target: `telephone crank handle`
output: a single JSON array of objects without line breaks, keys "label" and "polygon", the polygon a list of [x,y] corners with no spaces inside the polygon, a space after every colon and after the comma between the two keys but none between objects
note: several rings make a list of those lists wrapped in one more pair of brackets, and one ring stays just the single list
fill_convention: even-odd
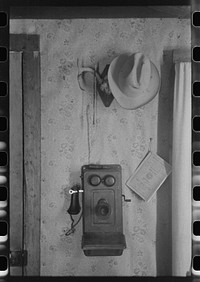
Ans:
[{"label": "telephone crank handle", "polygon": [[72,194],[80,192],[84,192],[84,190],[74,190],[70,189],[69,192],[69,194]]}]

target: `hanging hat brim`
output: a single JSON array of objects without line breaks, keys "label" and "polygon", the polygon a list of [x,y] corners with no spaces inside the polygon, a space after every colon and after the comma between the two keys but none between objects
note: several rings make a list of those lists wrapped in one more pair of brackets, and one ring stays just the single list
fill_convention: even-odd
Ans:
[{"label": "hanging hat brim", "polygon": [[108,78],[109,86],[111,90],[113,95],[121,107],[125,108],[126,109],[136,109],[144,105],[152,100],[156,95],[159,90],[160,86],[160,79],[158,71],[155,65],[150,61],[151,63],[151,76],[149,86],[144,92],[144,90],[136,89],[133,90],[132,96],[128,96],[124,93],[123,92],[120,85],[120,81],[122,81],[123,77],[119,77],[121,72],[120,71],[122,68],[124,64],[128,59],[131,63],[132,58],[130,58],[134,55],[126,54],[122,54],[114,59],[111,63],[108,72]]}]

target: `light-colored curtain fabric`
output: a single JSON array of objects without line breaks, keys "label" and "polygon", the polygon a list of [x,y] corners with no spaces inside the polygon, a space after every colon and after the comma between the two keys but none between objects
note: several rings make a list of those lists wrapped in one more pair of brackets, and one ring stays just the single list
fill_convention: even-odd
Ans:
[{"label": "light-colored curtain fabric", "polygon": [[172,160],[172,276],[186,276],[190,273],[191,259],[191,62],[180,62],[175,64],[175,77],[174,98],[173,121],[173,137]]}]

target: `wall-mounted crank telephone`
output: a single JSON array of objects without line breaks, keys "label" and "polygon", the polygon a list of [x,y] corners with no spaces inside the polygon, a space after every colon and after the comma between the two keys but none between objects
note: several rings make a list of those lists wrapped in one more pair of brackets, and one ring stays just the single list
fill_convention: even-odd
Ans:
[{"label": "wall-mounted crank telephone", "polygon": [[[82,248],[86,256],[117,256],[122,255],[123,251],[126,247],[125,237],[123,233],[122,208],[122,188],[121,165],[91,165],[84,165],[81,169],[81,174],[82,188],[78,185],[75,186],[69,191],[71,195],[71,203],[68,212],[71,215],[75,215],[79,213],[81,209],[79,202],[79,193],[83,191],[82,203],[83,225]],[[124,199],[126,201],[131,201]]]}]

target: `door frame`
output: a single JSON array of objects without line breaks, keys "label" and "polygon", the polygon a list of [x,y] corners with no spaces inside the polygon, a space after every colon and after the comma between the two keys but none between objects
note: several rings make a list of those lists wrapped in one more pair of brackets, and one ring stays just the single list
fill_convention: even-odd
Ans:
[{"label": "door frame", "polygon": [[[41,209],[41,123],[41,93],[40,58],[39,47],[40,49],[39,35],[15,34],[10,34],[10,51],[21,52],[22,56],[22,61],[21,65],[22,73],[22,118],[21,133],[15,130],[15,134],[22,134],[22,144],[18,144],[22,147],[21,161],[22,167],[22,173],[20,173],[22,187],[13,185],[10,186],[10,193],[9,197],[11,209],[10,210],[10,244],[12,243],[12,247],[15,248],[12,234],[20,228],[15,223],[15,217],[12,217],[13,213],[17,209],[21,216],[22,243],[18,242],[17,247],[21,244],[21,251],[27,251],[27,264],[20,266],[10,266],[10,272],[11,276],[40,276],[40,231]],[[12,134],[14,130],[11,126],[10,131],[10,138],[14,138]],[[13,174],[10,172],[11,184],[12,180]],[[10,147],[10,151],[15,149]],[[10,163],[12,163],[12,159],[10,159]]]}]

